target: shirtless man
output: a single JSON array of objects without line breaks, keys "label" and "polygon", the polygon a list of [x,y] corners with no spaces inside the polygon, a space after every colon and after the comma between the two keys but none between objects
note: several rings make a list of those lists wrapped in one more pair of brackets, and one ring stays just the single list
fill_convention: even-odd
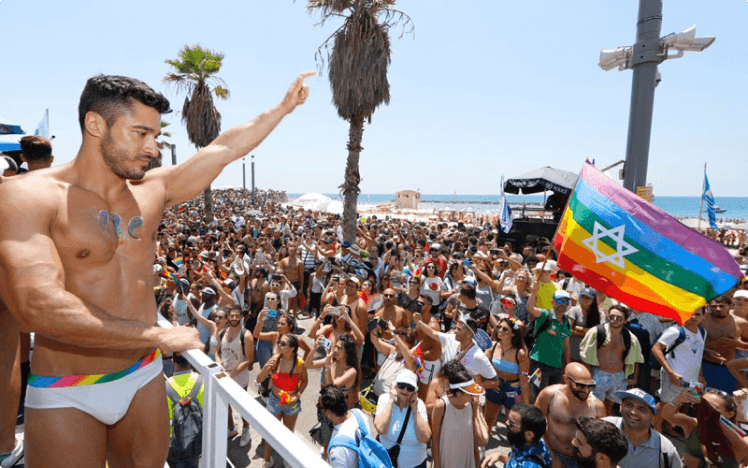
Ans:
[{"label": "shirtless man", "polygon": [[[599,327],[595,327],[588,330],[580,345],[580,352],[582,360],[592,369],[592,377],[597,384],[593,392],[596,397],[604,402],[607,415],[611,416],[614,403],[621,403],[615,392],[627,390],[628,386],[637,387],[639,365],[644,362],[640,344],[636,336],[623,326],[631,313],[629,309],[621,305],[614,305],[608,312],[608,322],[601,327],[606,337],[599,337]],[[598,348],[598,340],[602,340],[602,345]],[[627,351],[626,343],[630,344]]]},{"label": "shirtless man", "polygon": [[[438,340],[428,336],[416,326],[416,343],[420,343],[423,359],[423,363],[424,369],[418,383],[419,391],[418,390],[419,398],[425,401],[430,383],[438,374],[441,367],[441,359],[442,349],[441,344]],[[417,304],[421,311],[413,313],[413,323],[423,322],[436,332],[440,331],[440,324],[431,313],[431,297],[422,295],[418,299]]]},{"label": "shirtless man", "polygon": [[726,362],[735,358],[735,351],[738,347],[745,348],[748,340],[748,321],[730,313],[731,300],[725,296],[719,296],[709,303],[708,312],[704,317],[701,325],[707,333],[703,358],[703,374],[708,387],[713,387],[731,393],[736,389],[737,381],[725,365]]},{"label": "shirtless man", "polygon": [[553,468],[579,468],[575,458],[575,448],[572,443],[576,430],[575,419],[579,416],[585,416],[595,418],[600,418],[606,415],[604,404],[592,394],[595,384],[589,371],[581,363],[570,363],[564,369],[563,384],[550,385],[542,390],[537,397],[535,405],[539,407],[546,417],[548,426],[545,436],[545,441],[553,455]]},{"label": "shirtless man", "polygon": [[359,279],[354,276],[343,279],[344,285],[344,296],[339,299],[341,304],[345,304],[349,306],[353,312],[353,320],[359,329],[360,330],[366,330],[367,328],[368,313],[366,305],[362,299],[358,295],[360,284]]},{"label": "shirtless man", "polygon": [[[150,161],[158,156],[157,138],[160,132],[160,114],[169,110],[168,101],[139,81],[124,77],[98,75],[88,81],[81,96],[79,119],[83,135],[81,148],[73,162],[0,184],[0,199],[14,201],[0,205],[0,219],[14,221],[0,223],[0,294],[23,331],[36,332],[36,345],[26,403],[26,463],[30,468],[53,466],[103,466],[106,459],[112,468],[134,466],[164,467],[169,441],[169,425],[160,354],[202,347],[197,330],[188,327],[162,328],[156,325],[152,272],[157,227],[166,208],[198,196],[226,165],[250,152],[309,94],[303,74],[292,85],[282,103],[249,123],[225,132],[184,164],[145,171]],[[110,379],[104,386],[92,383],[103,376]],[[70,387],[69,377],[87,376]]]},{"label": "shirtless man", "polygon": [[[299,293],[302,293],[302,281],[304,277],[304,264],[298,258],[298,248],[296,244],[288,244],[288,256],[280,261],[278,265],[278,270],[282,271],[285,274],[289,281]],[[295,318],[298,309],[297,302],[298,295],[289,299],[288,309],[287,312],[292,314]]]},{"label": "shirtless man", "polygon": [[[383,304],[375,313],[375,317],[380,318],[392,323],[397,329],[404,330],[410,330],[410,324],[411,320],[409,319],[410,313],[397,305],[397,296],[394,289],[389,288],[384,290],[382,294],[383,298]],[[384,338],[388,339],[391,338],[387,336]]]}]

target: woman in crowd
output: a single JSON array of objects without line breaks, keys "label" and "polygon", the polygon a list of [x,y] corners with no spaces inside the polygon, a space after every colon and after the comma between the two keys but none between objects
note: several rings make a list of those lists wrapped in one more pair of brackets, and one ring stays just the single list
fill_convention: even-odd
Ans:
[{"label": "woman in crowd", "polygon": [[[274,338],[270,337],[262,338],[262,333],[276,332],[278,329],[278,324],[281,316],[285,315],[280,305],[280,296],[272,291],[266,294],[266,306],[261,311],[258,317],[256,325],[253,331],[253,336],[257,342],[256,345],[256,359],[262,368],[272,356],[276,341],[268,338]],[[277,338],[277,334],[273,337]]]},{"label": "woman in crowd", "polygon": [[588,330],[595,327],[601,323],[601,316],[597,302],[597,294],[595,290],[591,288],[585,288],[580,291],[578,302],[578,306],[571,309],[567,314],[573,324],[572,335],[570,338],[571,360],[577,362],[582,362],[580,352],[580,346],[581,342]]},{"label": "woman in crowd", "polygon": [[501,383],[498,388],[486,390],[486,405],[485,418],[490,432],[493,429],[502,407],[508,412],[514,404],[520,402],[529,403],[528,373],[530,364],[528,351],[525,345],[524,338],[525,325],[519,320],[505,315],[500,317],[493,337],[494,345],[484,352],[495,368]]},{"label": "woman in crowd", "polygon": [[324,360],[324,385],[333,384],[339,387],[347,396],[350,409],[359,405],[358,396],[360,388],[360,374],[358,352],[358,346],[351,336],[346,334],[341,334],[338,338],[334,346],[332,346]]},{"label": "woman in crowd", "polygon": [[[340,335],[346,334],[351,336],[359,346],[364,343],[364,336],[351,318],[350,313],[351,309],[349,305],[344,304],[336,307],[326,306],[323,310],[319,317],[315,320],[308,334],[309,337],[316,341],[320,337],[324,337],[330,340],[333,345],[336,343]],[[332,316],[332,322],[327,325],[322,325],[328,316]]]},{"label": "woman in crowd", "polygon": [[410,277],[408,280],[408,286],[407,290],[400,293],[398,297],[398,306],[402,307],[402,308],[411,312],[418,312],[417,307],[418,298],[420,297],[420,282],[418,278],[414,277]]},{"label": "woman in crowd", "polygon": [[528,322],[528,314],[526,306],[529,297],[531,293],[532,277],[530,270],[522,269],[517,272],[512,284],[504,287],[500,294],[513,298],[516,304],[515,315],[516,317],[526,323]]},{"label": "woman in crowd", "polygon": [[188,309],[193,318],[207,328],[210,334],[210,338],[205,350],[205,354],[212,359],[215,360],[215,355],[219,340],[220,340],[219,336],[222,331],[227,328],[228,324],[227,319],[227,313],[225,309],[217,308],[213,314],[215,322],[214,321],[204,317],[197,311],[190,301],[187,301]]},{"label": "woman in crowd", "polygon": [[[270,375],[270,392],[267,404],[267,410],[283,423],[289,430],[293,432],[299,414],[301,410],[301,396],[308,384],[307,372],[302,359],[298,354],[299,340],[294,334],[283,334],[278,343],[278,353],[270,358],[257,376],[257,382],[261,383]],[[265,450],[263,468],[273,467],[272,448],[268,443],[263,442]]]},{"label": "woman in crowd", "polygon": [[422,294],[426,295],[432,298],[433,302],[433,307],[438,308],[441,303],[442,280],[438,275],[436,263],[430,258],[428,258],[425,263],[423,269],[423,273],[421,276],[421,286],[420,290]]},{"label": "woman in crowd", "polygon": [[427,445],[431,438],[431,431],[424,402],[417,397],[417,378],[414,372],[408,369],[399,371],[389,390],[378,398],[376,414],[374,418],[374,425],[380,436],[380,443],[390,451],[395,445],[399,445],[399,453],[396,460],[398,468],[427,468]]}]

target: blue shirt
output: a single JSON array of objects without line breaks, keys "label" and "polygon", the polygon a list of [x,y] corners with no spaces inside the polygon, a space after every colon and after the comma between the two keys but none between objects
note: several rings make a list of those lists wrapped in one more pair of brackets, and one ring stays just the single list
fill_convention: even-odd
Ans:
[{"label": "blue shirt", "polygon": [[552,463],[551,453],[545,444],[542,440],[539,444],[517,447],[512,450],[509,455],[509,459],[504,468],[537,468],[542,466],[539,462],[537,455],[541,456],[545,464],[545,467],[550,468]]}]

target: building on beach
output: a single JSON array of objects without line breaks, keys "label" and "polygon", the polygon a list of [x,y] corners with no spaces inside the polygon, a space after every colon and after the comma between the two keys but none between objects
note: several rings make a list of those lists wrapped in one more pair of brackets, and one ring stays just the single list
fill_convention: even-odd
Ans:
[{"label": "building on beach", "polygon": [[403,190],[396,193],[395,204],[397,208],[415,209],[419,209],[421,193],[417,191],[409,190]]}]

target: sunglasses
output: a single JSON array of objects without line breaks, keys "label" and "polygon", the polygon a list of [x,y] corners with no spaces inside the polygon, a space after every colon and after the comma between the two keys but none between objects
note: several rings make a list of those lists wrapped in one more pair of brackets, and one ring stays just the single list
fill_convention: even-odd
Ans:
[{"label": "sunglasses", "polygon": [[610,316],[609,314],[608,319],[608,321],[615,322],[623,322],[624,320],[624,318],[619,316]]},{"label": "sunglasses", "polygon": [[417,281],[409,281],[409,284],[414,285],[419,285],[419,282]]},{"label": "sunglasses", "polygon": [[512,331],[511,330],[511,329],[505,326],[502,326],[498,328],[499,331],[508,332]]},{"label": "sunglasses", "polygon": [[290,345],[289,343],[281,342],[279,344],[278,342],[278,347],[289,347]]},{"label": "sunglasses", "polygon": [[554,301],[559,304],[564,305],[569,305],[570,303],[570,299],[564,298],[555,298]]},{"label": "sunglasses", "polygon": [[431,265],[430,265],[425,268],[429,269],[435,269],[435,266]]},{"label": "sunglasses", "polygon": [[416,304],[417,306],[422,307],[426,304],[425,303],[421,301],[417,301]]},{"label": "sunglasses", "polygon": [[393,298],[396,296],[393,294],[384,294],[383,297],[388,298]]},{"label": "sunglasses", "polygon": [[501,305],[506,306],[513,306],[517,305],[513,302],[509,300],[502,300],[500,301]]},{"label": "sunglasses", "polygon": [[401,383],[397,383],[397,388],[401,389],[402,390],[406,390],[410,392],[414,392],[416,388],[409,384],[400,382]]},{"label": "sunglasses", "polygon": [[567,374],[566,377],[578,387],[583,388],[587,388],[591,390],[595,389],[596,387],[596,383],[594,382],[591,384],[587,384],[579,383],[569,376]]}]

